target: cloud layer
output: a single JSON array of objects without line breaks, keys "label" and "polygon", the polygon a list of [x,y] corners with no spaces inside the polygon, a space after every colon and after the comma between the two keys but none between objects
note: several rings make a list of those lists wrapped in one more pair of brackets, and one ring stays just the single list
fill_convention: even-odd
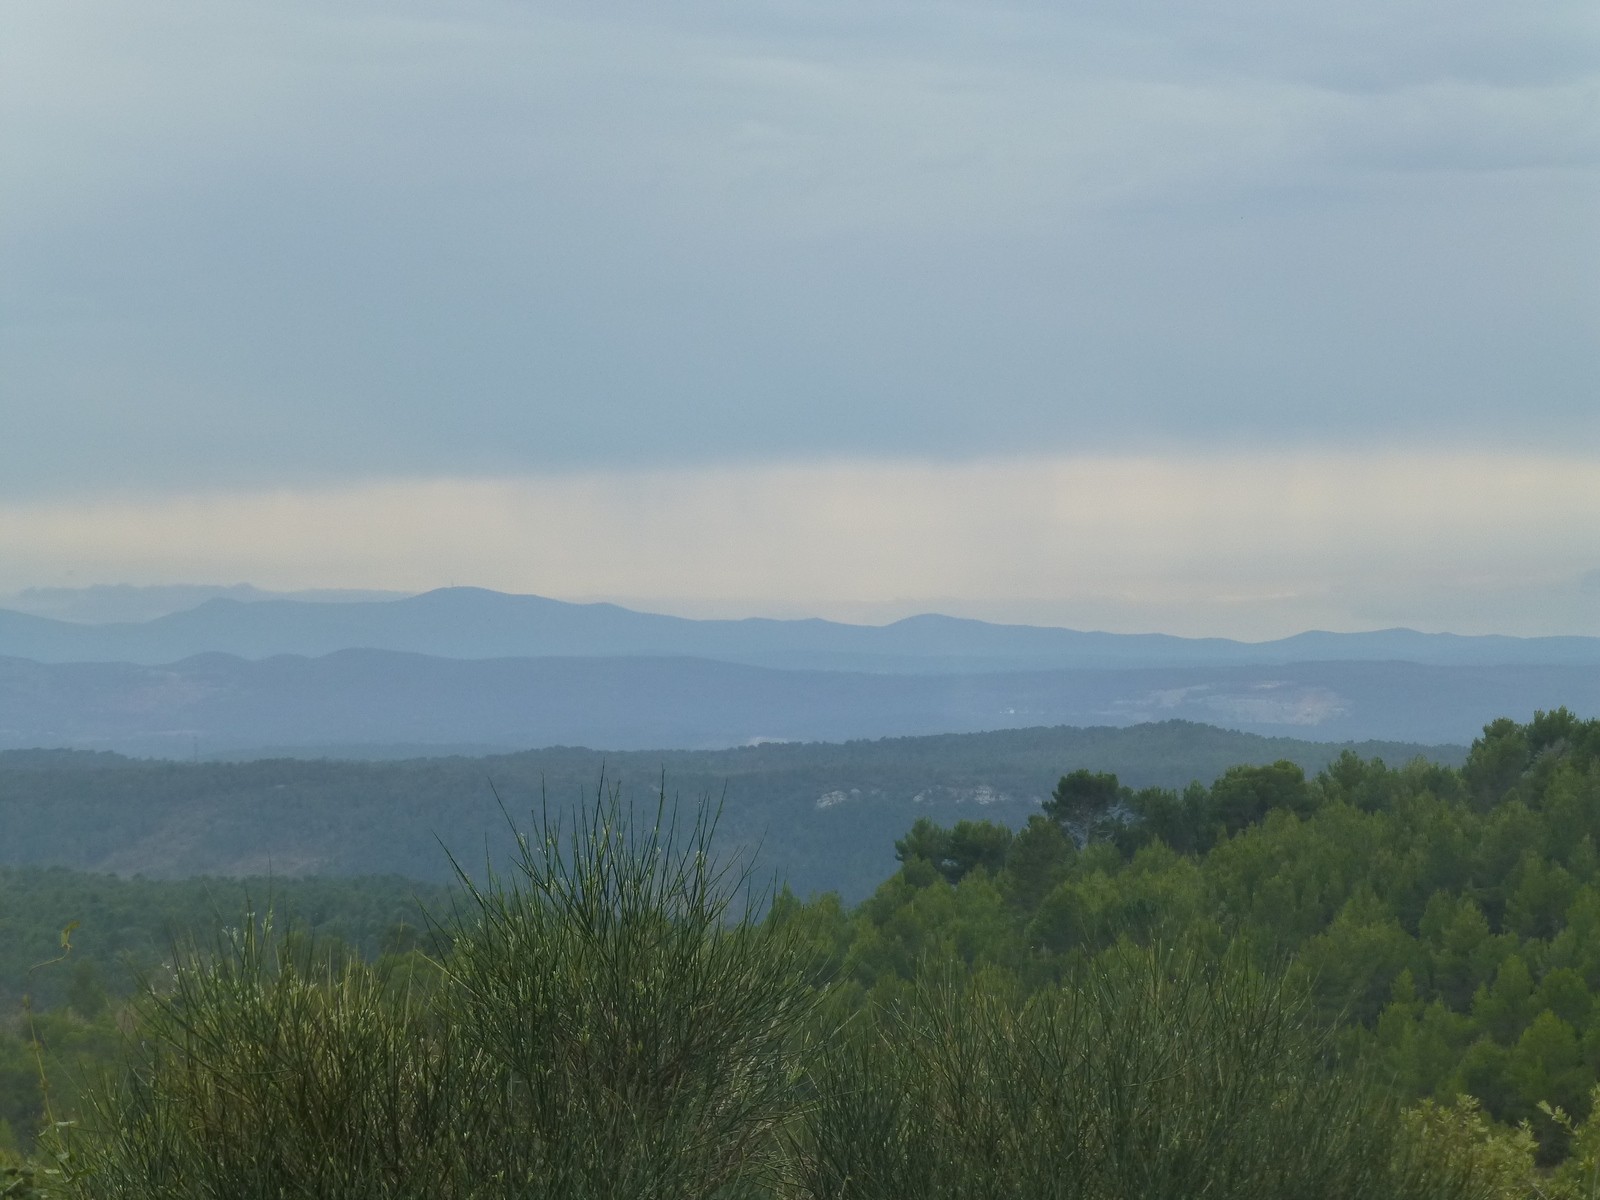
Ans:
[{"label": "cloud layer", "polygon": [[1600,20],[1583,0],[1522,5],[1364,0],[1321,10],[1221,0],[1190,6],[1002,3],[526,4],[114,2],[86,10],[45,0],[11,0],[0,17],[0,364],[9,437],[0,439],[0,491],[14,498],[123,486],[149,490],[320,483],[351,479],[804,458],[1144,452],[1251,445],[1559,447],[1600,444],[1600,187]]},{"label": "cloud layer", "polygon": [[1263,638],[1311,627],[1354,629],[1401,624],[1468,632],[1600,632],[1600,595],[1579,578],[1599,564],[1600,459],[1568,456],[1281,454],[1168,458],[1035,458],[959,465],[864,461],[667,471],[591,471],[513,480],[398,480],[320,491],[229,492],[145,500],[37,503],[0,507],[0,588],[71,582],[88,563],[99,577],[151,583],[179,579],[248,579],[265,586],[296,589],[336,577],[351,586],[419,589],[454,581],[569,598],[618,597],[692,615],[825,615],[877,621],[935,608],[990,619]]},{"label": "cloud layer", "polygon": [[243,579],[270,586],[432,586],[451,581],[706,610],[892,616],[921,607],[1071,624],[1266,635],[1314,624],[1594,632],[1600,530],[1600,16],[1590,0],[1361,0],[1325,7],[1232,0],[1168,3],[782,0],[774,4],[319,0],[219,5],[198,0],[8,1],[0,19],[0,584]]}]

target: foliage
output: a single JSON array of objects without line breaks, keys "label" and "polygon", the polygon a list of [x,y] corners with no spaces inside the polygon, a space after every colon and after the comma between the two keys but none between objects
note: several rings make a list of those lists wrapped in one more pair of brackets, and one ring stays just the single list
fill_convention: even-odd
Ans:
[{"label": "foliage", "polygon": [[800,1139],[799,1193],[809,1197],[1076,1198],[1114,1200],[1212,1195],[1238,1198],[1466,1197],[1479,1195],[1472,1170],[1422,1161],[1399,1136],[1381,1098],[1360,1080],[1327,1073],[1303,1010],[1274,982],[1233,957],[1218,964],[1193,952],[1160,952],[1123,945],[1098,957],[1064,985],[1028,994],[1004,973],[948,974],[918,980],[899,1003],[870,1009],[831,1045],[816,1073],[817,1101]]},{"label": "foliage", "polygon": [[[551,818],[516,845],[505,870],[467,879],[431,929],[390,930],[376,951],[249,922],[206,952],[182,955],[129,1015],[93,972],[58,962],[64,1005],[0,1039],[0,1091],[30,1070],[32,1036],[56,1064],[112,1061],[119,1020],[133,1032],[131,1068],[86,1113],[71,1072],[52,1067],[52,1095],[84,1124],[69,1140],[77,1196],[200,1195],[813,1197],[1194,1195],[1600,1197],[1600,724],[1561,712],[1489,725],[1460,770],[1420,760],[1399,767],[1345,753],[1310,778],[1291,762],[1249,764],[1183,791],[1115,786],[1117,806],[1082,846],[1065,807],[1034,812],[1025,824],[917,821],[899,840],[900,867],[861,905],[779,891],[764,913],[747,908],[749,878],[718,873],[710,821],[682,827],[611,794],[565,831]],[[0,1111],[25,1150],[37,1110]],[[354,1149],[330,1165],[325,1125]]]},{"label": "foliage", "polygon": [[[448,886],[454,879],[438,839],[461,859],[479,860],[485,846],[503,847],[501,811],[487,780],[508,796],[549,796],[562,811],[580,812],[601,770],[648,814],[663,770],[684,795],[727,793],[732,800],[719,823],[719,850],[737,856],[760,849],[761,862],[803,894],[835,890],[851,904],[863,898],[894,868],[893,845],[918,815],[948,824],[975,813],[1015,828],[1037,811],[1066,767],[1113,773],[1131,787],[1181,788],[1197,778],[1206,784],[1232,765],[1289,759],[1313,773],[1340,754],[1339,745],[1246,734],[1187,722],[1173,721],[1122,728],[1042,728],[827,744],[769,743],[724,750],[607,752],[561,747],[485,758],[423,757],[394,762],[269,759],[251,762],[144,761],[84,752],[0,751],[0,864],[62,867],[156,878],[199,876],[399,876]],[[1437,761],[1459,763],[1463,748],[1367,743],[1354,749],[1400,761],[1424,752]],[[232,917],[242,908],[228,888],[216,888],[219,911]],[[15,898],[0,875],[0,929]]]},{"label": "foliage", "polygon": [[662,796],[653,823],[630,822],[615,792],[577,824],[566,841],[548,822],[541,838],[519,837],[513,877],[478,887],[462,872],[467,899],[452,926],[455,948],[446,966],[450,1029],[493,1067],[497,1095],[495,1157],[509,1180],[539,1183],[559,1195],[633,1197],[743,1195],[776,1171],[776,1132],[794,1113],[800,1046],[796,1038],[813,998],[801,975],[799,954],[785,925],[734,920],[731,906],[748,893],[749,877],[712,864],[713,821],[704,808],[688,831],[677,828]]},{"label": "foliage", "polygon": [[[370,959],[388,950],[393,939],[419,927],[422,909],[447,903],[447,889],[393,876],[346,878],[201,877],[176,881],[94,875],[59,867],[0,867],[0,1005],[12,1007],[26,991],[40,1010],[68,1004],[90,1019],[102,1003],[128,997],[144,974],[170,958],[173,944],[197,937],[204,940],[246,911],[270,908],[304,934],[347,944],[353,952]],[[74,923],[71,956],[57,968],[33,969],[60,952],[59,935],[67,924]]]},{"label": "foliage", "polygon": [[[1125,815],[1105,840],[1076,851],[1041,836],[1046,818],[1010,842],[1004,862],[962,874],[952,888],[947,870],[925,875],[910,852],[954,835],[929,824],[905,843],[907,863],[862,909],[844,965],[869,989],[887,972],[909,979],[918,954],[943,946],[970,964],[1000,966],[1038,984],[1058,978],[1123,939],[1145,944],[1248,945],[1266,961],[1285,961],[1312,998],[1319,1021],[1345,1023],[1338,1052],[1394,1081],[1405,1100],[1475,1095],[1487,1117],[1507,1128],[1529,1121],[1544,1166],[1562,1160],[1570,1140],[1541,1104],[1589,1120],[1600,1056],[1600,725],[1558,710],[1524,726],[1505,720],[1488,726],[1460,772],[1419,761],[1396,769],[1346,753],[1311,780],[1292,762],[1229,769],[1210,788],[1118,790]],[[975,902],[981,874],[996,900],[988,909]],[[1077,818],[1059,805],[1052,811],[1068,829]],[[1115,781],[1077,773],[1106,792]]]},{"label": "foliage", "polygon": [[554,825],[519,840],[518,877],[468,886],[467,902],[445,919],[450,947],[434,989],[388,980],[358,959],[275,933],[269,920],[249,921],[203,953],[191,950],[175,963],[165,987],[140,999],[127,1067],[93,1096],[79,1128],[66,1135],[72,1195],[99,1200],[141,1197],[338,1197],[343,1200],[540,1194],[591,1197],[738,1196],[760,1183],[777,1163],[776,1130],[794,1112],[799,1026],[812,996],[782,927],[724,920],[741,883],[711,866],[709,820],[682,834],[669,824],[638,830],[612,792],[563,843]]},{"label": "foliage", "polygon": [[435,1015],[403,991],[397,996],[360,960],[333,961],[275,933],[269,920],[248,922],[204,956],[193,951],[173,965],[169,991],[147,994],[138,1007],[137,1038],[128,1045],[129,1065],[109,1086],[93,1094],[81,1128],[69,1135],[76,1194],[103,1198],[231,1196],[243,1200],[291,1195],[366,1198],[438,1196],[473,1176],[475,1142],[492,1081],[467,1049],[439,1033]]},{"label": "foliage", "polygon": [[945,829],[926,818],[919,818],[905,837],[895,843],[897,859],[902,862],[920,860],[931,863],[948,882],[955,884],[972,871],[981,868],[994,872],[1004,864],[1013,839],[1010,829],[988,822],[958,821],[953,828]]},{"label": "foliage", "polygon": [[1123,792],[1116,774],[1079,769],[1062,777],[1043,806],[1045,814],[1062,825],[1072,829],[1080,842],[1093,840],[1105,821],[1122,798]]},{"label": "foliage", "polygon": [[1476,1099],[1463,1095],[1450,1104],[1427,1099],[1402,1114],[1402,1127],[1420,1163],[1436,1171],[1468,1171],[1487,1195],[1498,1200],[1516,1200],[1552,1196],[1546,1188],[1549,1181],[1536,1168],[1537,1142],[1526,1125],[1513,1130],[1496,1129],[1485,1118]]}]

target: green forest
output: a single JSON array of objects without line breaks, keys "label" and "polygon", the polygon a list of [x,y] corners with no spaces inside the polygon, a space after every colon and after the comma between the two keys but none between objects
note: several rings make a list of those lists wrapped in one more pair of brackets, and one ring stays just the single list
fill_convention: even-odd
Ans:
[{"label": "green forest", "polygon": [[1133,787],[1111,770],[1067,769],[1026,824],[918,819],[901,830],[897,870],[858,905],[832,894],[759,896],[759,863],[717,865],[710,808],[646,811],[602,791],[584,815],[525,829],[500,872],[429,890],[393,878],[239,883],[118,880],[61,870],[11,869],[0,877],[1,977],[13,1014],[0,1039],[0,1132],[14,1194],[78,1196],[1243,1197],[1595,1197],[1600,1180],[1600,723],[1560,710],[1490,724],[1459,766],[1343,753],[1312,774],[1289,760],[1232,766],[1208,785]]},{"label": "green forest", "polygon": [[276,759],[242,762],[139,760],[106,753],[43,750],[0,752],[0,865],[52,865],[102,873],[174,879],[196,876],[395,875],[448,884],[452,871],[440,843],[459,857],[503,859],[508,845],[504,808],[520,814],[548,803],[566,809],[592,795],[601,776],[648,807],[665,781],[673,796],[726,798],[716,837],[719,853],[759,853],[759,865],[803,894],[833,890],[850,903],[866,898],[894,868],[893,844],[918,815],[952,823],[978,808],[989,819],[1020,826],[1049,794],[1059,776],[1077,767],[1115,773],[1135,788],[1208,782],[1233,765],[1291,760],[1315,774],[1346,749],[1399,763],[1418,756],[1459,766],[1466,747],[1385,743],[1341,745],[1247,734],[1189,722],[1170,721],[1127,727],[1054,727],[829,743],[774,743],[712,751],[607,752],[565,746],[483,758],[431,757],[394,762]]}]

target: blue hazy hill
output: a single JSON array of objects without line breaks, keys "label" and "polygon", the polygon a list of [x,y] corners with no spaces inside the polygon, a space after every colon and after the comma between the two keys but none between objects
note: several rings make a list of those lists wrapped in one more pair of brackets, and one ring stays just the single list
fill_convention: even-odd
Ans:
[{"label": "blue hazy hill", "polygon": [[950,674],[1061,669],[1250,666],[1311,662],[1401,662],[1445,666],[1600,666],[1600,638],[1463,636],[1394,629],[1360,633],[1309,632],[1264,643],[1151,634],[1121,634],[983,622],[928,613],[876,627],[812,619],[698,620],[636,611],[605,603],[580,604],[473,588],[446,588],[404,598],[373,601],[250,600],[216,597],[189,609],[143,621],[89,624],[0,610],[0,655],[49,663],[86,662],[170,663],[208,652],[258,660],[285,654],[315,657],[350,649],[369,649],[463,659],[567,657],[687,657],[786,669],[924,674]]}]

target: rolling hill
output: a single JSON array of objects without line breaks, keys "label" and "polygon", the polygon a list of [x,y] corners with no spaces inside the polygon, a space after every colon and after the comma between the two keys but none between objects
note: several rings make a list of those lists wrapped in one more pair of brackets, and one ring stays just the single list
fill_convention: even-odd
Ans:
[{"label": "rolling hill", "polygon": [[[137,761],[106,753],[24,751],[0,752],[0,865],[41,865],[168,878],[196,875],[399,875],[438,883],[451,877],[446,849],[469,867],[497,857],[507,844],[507,813],[520,820],[547,802],[556,814],[592,798],[603,777],[637,802],[652,805],[664,780],[669,796],[722,800],[721,847],[733,853],[760,851],[759,863],[802,893],[836,889],[848,900],[862,897],[894,868],[893,844],[920,815],[944,822],[980,816],[1016,825],[1025,821],[1064,773],[1079,768],[1115,771],[1128,785],[1182,787],[1195,778],[1207,783],[1231,765],[1290,759],[1313,772],[1339,755],[1342,745],[1254,736],[1178,720],[1129,728],[1047,728],[826,744],[769,744],[722,751],[602,751],[566,747],[504,756],[429,758],[384,763],[278,759],[242,762]],[[1465,747],[1366,742],[1353,749],[1397,764],[1421,755],[1449,765],[1464,761]]]}]

